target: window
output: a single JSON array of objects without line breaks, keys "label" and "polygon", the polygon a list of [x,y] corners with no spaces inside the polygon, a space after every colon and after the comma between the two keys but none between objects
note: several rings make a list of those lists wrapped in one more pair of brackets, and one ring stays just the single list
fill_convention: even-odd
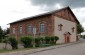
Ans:
[{"label": "window", "polygon": [[22,26],[20,26],[19,29],[19,33],[22,34]]},{"label": "window", "polygon": [[59,25],[58,26],[58,30],[61,31],[62,31],[62,26],[64,25],[61,24]]},{"label": "window", "polygon": [[44,32],[45,25],[43,24],[45,23],[40,23],[40,32]]},{"label": "window", "polygon": [[15,28],[13,28],[13,34],[15,34]]},{"label": "window", "polygon": [[32,32],[32,26],[30,25],[28,25],[27,30],[28,32]]},{"label": "window", "polygon": [[73,26],[72,31],[73,33],[75,28]]}]

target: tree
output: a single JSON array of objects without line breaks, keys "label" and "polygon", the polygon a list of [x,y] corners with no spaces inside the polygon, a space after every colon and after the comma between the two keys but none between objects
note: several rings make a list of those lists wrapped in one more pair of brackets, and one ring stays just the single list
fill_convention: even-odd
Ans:
[{"label": "tree", "polygon": [[0,43],[3,37],[3,31],[1,27],[0,25]]},{"label": "tree", "polygon": [[78,24],[77,27],[77,33],[80,34],[80,38],[81,36],[82,38],[81,33],[84,32],[84,29],[81,24]]},{"label": "tree", "polygon": [[78,34],[82,34],[80,33],[84,32],[84,29],[81,24],[78,24],[77,26],[77,30]]}]

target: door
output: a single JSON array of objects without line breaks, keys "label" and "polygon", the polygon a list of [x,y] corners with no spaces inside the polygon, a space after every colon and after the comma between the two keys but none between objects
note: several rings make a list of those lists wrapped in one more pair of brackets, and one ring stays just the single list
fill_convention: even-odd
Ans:
[{"label": "door", "polygon": [[70,41],[70,36],[67,36],[67,43],[71,42]]},{"label": "door", "polygon": [[65,35],[65,43],[69,43],[70,41],[70,35]]}]

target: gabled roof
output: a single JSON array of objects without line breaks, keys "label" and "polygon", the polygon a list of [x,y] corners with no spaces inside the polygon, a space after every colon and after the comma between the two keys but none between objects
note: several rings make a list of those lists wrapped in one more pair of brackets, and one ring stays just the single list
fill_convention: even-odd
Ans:
[{"label": "gabled roof", "polygon": [[79,22],[76,17],[71,10],[69,6],[61,9],[60,9],[52,11],[45,13],[34,16],[25,18],[15,21],[11,23],[8,24],[11,24],[23,21],[30,19],[37,17],[43,16],[55,13],[56,12],[58,12],[65,9],[69,9],[74,17],[75,17],[75,19],[77,22],[78,24]]}]

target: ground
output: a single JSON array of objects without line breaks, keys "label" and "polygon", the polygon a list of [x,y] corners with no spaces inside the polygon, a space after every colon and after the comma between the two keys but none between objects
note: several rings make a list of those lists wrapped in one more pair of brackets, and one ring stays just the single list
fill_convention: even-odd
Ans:
[{"label": "ground", "polygon": [[[26,51],[18,52],[18,51],[14,53],[12,52],[13,53],[0,54],[1,55],[85,55],[85,40],[83,40],[75,44],[73,44],[66,46],[54,48],[48,50],[36,52],[32,53],[28,53],[29,51],[28,50]],[[35,50],[34,49],[34,51],[35,51]]]},{"label": "ground", "polygon": [[64,47],[54,49],[41,52],[30,54],[27,55],[85,55],[85,40],[84,40],[80,43],[76,44]]}]

